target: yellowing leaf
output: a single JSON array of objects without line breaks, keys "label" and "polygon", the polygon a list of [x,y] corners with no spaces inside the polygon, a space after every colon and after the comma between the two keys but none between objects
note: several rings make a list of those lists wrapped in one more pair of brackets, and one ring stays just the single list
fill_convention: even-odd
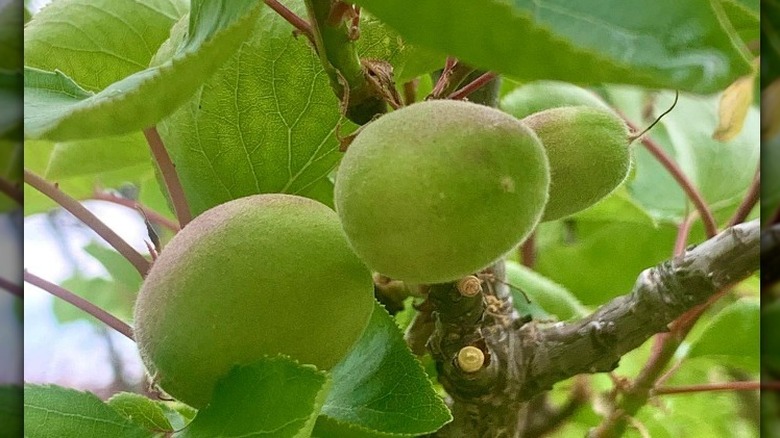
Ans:
[{"label": "yellowing leaf", "polygon": [[755,73],[739,78],[728,87],[726,89],[721,96],[718,114],[718,125],[713,135],[713,139],[724,142],[734,139],[741,131],[744,125],[748,112],[753,100]]}]

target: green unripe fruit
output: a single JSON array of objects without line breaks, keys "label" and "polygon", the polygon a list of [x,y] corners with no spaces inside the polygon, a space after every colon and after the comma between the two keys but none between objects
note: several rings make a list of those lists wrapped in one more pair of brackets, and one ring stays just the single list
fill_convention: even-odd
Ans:
[{"label": "green unripe fruit", "polygon": [[549,198],[542,221],[549,221],[568,216],[589,207],[609,194],[623,182],[629,172],[631,159],[629,144],[629,132],[625,123],[612,110],[581,106],[549,109],[524,118],[522,122],[536,133],[541,140],[546,150],[549,161],[551,179],[550,183]]},{"label": "green unripe fruit", "polygon": [[607,109],[607,105],[595,95],[587,90],[567,82],[551,81],[535,81],[523,85],[513,90],[501,99],[500,106],[502,110],[520,119],[535,113],[548,109],[567,106],[588,106]]},{"label": "green unripe fruit", "polygon": [[539,221],[547,198],[549,171],[543,148],[534,133],[513,117],[495,109],[463,101],[437,100],[414,104],[388,114],[365,126],[350,146],[341,163],[335,186],[335,205],[350,243],[360,258],[373,269],[392,278],[415,283],[439,283],[457,279],[480,270],[522,241]]},{"label": "green unripe fruit", "polygon": [[226,375],[234,365],[252,363],[267,355],[285,354],[303,363],[313,364],[322,369],[329,369],[342,359],[367,326],[373,307],[373,283],[371,274],[350,249],[335,212],[318,202],[297,196],[273,194],[248,196],[220,205],[199,215],[171,240],[154,263],[140,291],[135,311],[135,335],[143,361],[150,373],[163,389],[178,399],[200,409],[207,404],[217,381]]},{"label": "green unripe fruit", "polygon": [[[513,287],[512,292],[515,306],[522,314],[529,314],[535,319],[550,319],[551,316],[562,321],[586,315],[588,311],[566,288],[531,269],[509,259],[506,263],[506,282]],[[523,293],[528,296],[527,300]]]}]

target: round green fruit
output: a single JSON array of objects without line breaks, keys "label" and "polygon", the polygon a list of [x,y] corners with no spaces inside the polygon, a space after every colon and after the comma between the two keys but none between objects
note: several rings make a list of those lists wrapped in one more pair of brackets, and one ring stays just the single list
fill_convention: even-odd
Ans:
[{"label": "round green fruit", "polygon": [[523,85],[513,90],[501,99],[500,106],[502,110],[521,119],[534,113],[553,108],[568,106],[588,106],[607,109],[607,105],[595,95],[587,90],[569,83],[557,81],[535,81]]},{"label": "round green fruit", "polygon": [[301,362],[328,369],[342,359],[367,326],[373,307],[373,283],[371,274],[348,246],[336,213],[318,202],[297,196],[273,194],[248,196],[220,205],[199,215],[171,240],[154,263],[140,291],[135,310],[135,335],[143,361],[156,382],[172,396],[199,409],[208,403],[216,383],[236,365],[252,363],[267,355],[285,354]]},{"label": "round green fruit", "polygon": [[621,184],[626,177],[630,168],[631,159],[628,127],[612,110],[583,106],[554,108],[539,112],[522,119],[523,123],[534,131],[543,143],[549,160],[551,181],[550,180],[549,198],[542,221],[548,221],[565,217],[585,209],[605,197]]},{"label": "round green fruit", "polygon": [[437,283],[451,281],[480,270],[521,242],[539,222],[546,201],[549,182],[548,162],[542,146],[534,133],[515,118],[493,108],[466,102],[449,100],[436,100],[413,104],[388,114],[365,126],[350,145],[339,168],[335,188],[335,205],[348,239],[358,256],[371,268],[389,277],[413,283]]}]

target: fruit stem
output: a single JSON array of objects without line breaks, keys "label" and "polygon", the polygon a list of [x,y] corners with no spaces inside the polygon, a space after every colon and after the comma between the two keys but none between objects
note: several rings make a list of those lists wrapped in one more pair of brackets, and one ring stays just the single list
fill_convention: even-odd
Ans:
[{"label": "fruit stem", "polygon": [[23,298],[23,290],[22,286],[16,284],[5,278],[0,277],[0,289],[3,289],[12,294],[20,298]]},{"label": "fruit stem", "polygon": [[728,221],[727,226],[728,227],[744,222],[751,211],[758,202],[760,194],[760,164],[756,170],[753,180],[747,192],[745,197],[730,220]]},{"label": "fruit stem", "polygon": [[167,218],[160,213],[149,208],[135,201],[109,193],[96,191],[93,195],[92,198],[96,200],[100,200],[124,206],[132,209],[141,210],[151,221],[163,226],[176,233],[182,228],[177,223]]},{"label": "fruit stem", "polygon": [[492,72],[486,72],[481,75],[458,90],[450,94],[447,99],[461,100],[467,97],[472,93],[478,90],[484,86],[488,83],[494,80],[498,75]]},{"label": "fruit stem", "polygon": [[152,154],[158,165],[172,202],[175,214],[182,228],[188,224],[192,219],[192,215],[183,188],[176,172],[175,167],[155,126],[143,130],[145,137],[150,147]]},{"label": "fruit stem", "polygon": [[354,41],[359,34],[356,26],[359,10],[349,3],[338,0],[305,0],[315,44],[315,50],[325,71],[329,78],[334,93],[344,104],[346,117],[358,124],[365,124],[376,115],[388,111],[381,88],[390,86],[384,78],[379,78],[379,83],[373,83],[369,78],[376,78],[370,67],[361,62]]},{"label": "fruit stem", "polygon": [[276,0],[265,0],[263,2],[294,27],[309,40],[314,48],[316,49],[316,44],[313,31],[311,25],[305,20],[280,3]]},{"label": "fruit stem", "polygon": [[24,281],[28,283],[36,286],[67,302],[86,312],[130,339],[134,341],[133,330],[129,325],[87,300],[57,285],[47,281],[25,270],[24,273]]},{"label": "fruit stem", "polygon": [[6,195],[13,200],[19,205],[23,205],[23,197],[24,199],[23,191],[18,183],[14,183],[4,178],[0,177],[0,192]]},{"label": "fruit stem", "polygon": [[24,181],[31,186],[53,200],[58,204],[68,211],[94,231],[128,260],[138,271],[144,278],[148,272],[150,267],[150,262],[123,239],[79,202],[63,192],[54,184],[48,182],[28,169],[24,169]]},{"label": "fruit stem", "polygon": [[475,71],[475,68],[460,62],[456,58],[448,57],[443,69],[436,80],[436,82],[431,92],[425,99],[438,99],[449,95],[471,74]]},{"label": "fruit stem", "polygon": [[[641,142],[645,147],[667,170],[677,182],[694,205],[700,216],[704,225],[707,237],[714,237],[717,233],[717,226],[712,213],[700,193],[678,165],[669,157],[660,145],[656,143],[648,136],[641,137]],[[635,131],[637,130],[636,126],[626,118],[624,114],[617,112],[624,120],[629,128]]]}]

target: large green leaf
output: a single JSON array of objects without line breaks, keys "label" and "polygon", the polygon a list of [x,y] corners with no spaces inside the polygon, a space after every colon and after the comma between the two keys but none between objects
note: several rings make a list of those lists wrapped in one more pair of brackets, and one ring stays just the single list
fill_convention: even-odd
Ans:
[{"label": "large green leaf", "polygon": [[759,320],[760,308],[758,300],[745,298],[735,302],[720,311],[707,326],[699,338],[692,342],[688,357],[714,357],[724,364],[740,365],[754,372],[758,371],[760,352]]},{"label": "large green leaf", "polygon": [[[52,183],[57,183],[60,190],[77,199],[82,200],[91,198],[96,189],[118,188],[128,183],[140,186],[155,179],[154,172],[151,161],[115,168],[121,164],[110,154],[101,153],[96,158],[87,156],[83,158],[85,164],[81,173],[77,162],[70,166],[56,165],[59,169],[55,172],[63,172],[67,174],[90,173],[53,179]],[[51,142],[36,140],[27,140],[24,144],[24,167],[40,175],[45,175],[50,163],[56,144]],[[28,185],[24,185],[24,192],[25,201],[24,206],[25,215],[43,212],[53,209],[57,206],[53,201]],[[84,146],[74,146],[73,151],[79,150],[88,151],[92,148],[99,147],[101,139],[92,144]],[[106,170],[98,173],[92,173],[97,167],[106,167]],[[98,157],[104,157],[110,161],[105,163]],[[103,139],[109,143],[117,139]],[[157,187],[155,182],[151,187]]]},{"label": "large green leaf", "polygon": [[124,417],[93,394],[51,385],[39,385],[25,384],[24,389],[24,428],[25,436],[31,438],[104,438],[108,437],[137,438],[153,437],[152,433],[141,428]]},{"label": "large green leaf", "polygon": [[140,165],[151,165],[151,158],[148,145],[142,134],[138,132],[125,135],[82,140],[78,140],[56,143],[49,160],[44,176],[48,179],[53,181],[88,175],[93,175],[130,167],[136,167]]},{"label": "large green leaf", "polygon": [[[262,12],[250,38],[239,50],[206,84],[192,100],[159,125],[160,133],[174,160],[193,213],[198,214],[218,204],[251,194],[270,192],[303,193],[319,180],[325,179],[340,158],[335,132],[339,117],[339,104],[317,58],[304,38],[293,38],[291,26],[273,11],[267,9]],[[288,5],[296,12],[303,13],[302,2],[297,1]],[[344,133],[352,129],[345,125]]]},{"label": "large green leaf", "polygon": [[23,413],[22,411],[23,393],[21,386],[11,385],[2,385],[0,388],[0,427],[3,436],[12,437],[22,436]]},{"label": "large green leaf", "polygon": [[[728,216],[741,201],[753,179],[760,157],[760,116],[757,107],[750,108],[744,127],[739,135],[731,141],[721,142],[711,138],[718,124],[718,97],[701,97],[684,94],[680,96],[677,104],[649,134],[679,166],[691,182],[696,186],[711,209],[722,216]],[[628,188],[634,199],[654,217],[662,220],[681,221],[693,208],[677,182],[641,144],[636,142],[631,145],[635,150],[635,177],[628,182]],[[630,119],[641,126],[648,125],[652,121],[641,118],[640,113],[652,97],[648,92],[638,89],[623,87],[612,87],[609,91],[610,96],[617,106],[627,114]],[[674,92],[660,92],[655,97],[655,116],[665,110],[674,101]]]},{"label": "large green leaf", "polygon": [[420,364],[409,350],[398,327],[384,308],[377,303],[368,327],[349,355],[332,370],[333,386],[322,409],[323,416],[328,418],[317,421],[315,436],[330,437],[348,436],[357,432],[393,434],[399,436],[414,436],[434,432],[451,420],[451,415],[441,399],[435,392]]},{"label": "large green leaf", "polygon": [[177,437],[186,438],[237,437],[262,436],[284,438],[288,437],[303,438],[309,437],[329,386],[328,376],[310,365],[301,365],[285,357],[263,359],[251,365],[236,367],[217,384],[214,395],[209,405],[202,409],[187,427]]},{"label": "large green leaf", "polygon": [[356,2],[396,29],[408,41],[456,56],[481,68],[492,70],[522,79],[555,79],[578,83],[626,83],[658,88],[674,88],[703,93],[713,92],[726,87],[736,77],[749,73],[750,66],[720,3],[707,0],[686,1],[664,0],[648,3],[640,0],[622,1],[581,0],[576,2],[556,0],[541,3],[528,0],[449,1],[445,8],[438,0],[407,0],[403,1],[357,0]]},{"label": "large green leaf", "polygon": [[229,58],[250,33],[264,3],[252,0],[193,0],[189,21],[189,30],[186,40],[177,48],[174,57],[161,64],[140,71],[111,84],[96,94],[86,90],[62,72],[25,68],[24,92],[25,100],[25,136],[29,138],[45,138],[55,140],[64,140],[124,134],[154,125],[189,99],[198,87]]},{"label": "large green leaf", "polygon": [[24,51],[25,65],[48,71],[61,70],[88,90],[99,91],[122,79],[146,68],[157,49],[168,37],[170,28],[187,10],[187,2],[183,0],[55,0],[43,9],[24,27]]},{"label": "large green leaf", "polygon": [[534,319],[545,320],[549,319],[566,320],[584,316],[589,312],[565,287],[516,262],[509,260],[506,263],[507,282],[511,289],[515,308],[522,314],[530,314]]}]

